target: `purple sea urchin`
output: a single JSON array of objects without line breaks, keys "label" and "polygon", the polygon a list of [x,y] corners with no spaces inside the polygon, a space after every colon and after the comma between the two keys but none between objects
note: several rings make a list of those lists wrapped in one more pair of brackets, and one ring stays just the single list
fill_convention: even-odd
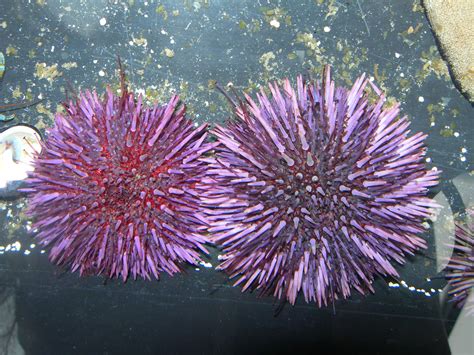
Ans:
[{"label": "purple sea urchin", "polygon": [[282,85],[269,84],[270,98],[261,90],[256,104],[249,96],[235,106],[237,120],[229,122],[228,127],[216,126],[214,133],[221,144],[209,169],[207,183],[212,185],[204,201],[207,205],[213,241],[223,246],[225,254],[219,267],[233,278],[238,277],[236,284],[243,284],[243,290],[251,288],[286,299],[293,305],[301,289],[307,302],[314,301],[321,307],[336,299],[349,297],[352,287],[363,294],[373,291],[372,283],[375,275],[398,276],[391,262],[404,263],[405,256],[425,247],[425,241],[416,235],[423,231],[422,221],[431,215],[435,203],[425,196],[429,187],[437,184],[438,171],[426,169],[423,160],[425,135],[421,133],[409,136],[409,123],[406,117],[399,118],[399,105],[383,109],[384,95],[373,85],[380,98],[371,106],[365,89],[369,81],[362,75],[349,90],[334,85],[327,66],[322,83],[305,82],[298,76],[296,91],[286,79]]},{"label": "purple sea urchin", "polygon": [[[453,246],[453,253],[446,268],[446,278],[450,286],[449,293],[453,302],[459,307],[463,307],[470,293],[474,288],[474,208],[467,209],[467,219],[465,223],[457,222],[455,229],[455,243]],[[474,305],[470,304],[469,310],[472,314],[474,311]]]},{"label": "purple sea urchin", "polygon": [[35,161],[35,172],[27,179],[28,187],[24,190],[30,194],[29,213],[35,217],[33,228],[38,230],[36,237],[41,245],[50,247],[50,259],[53,263],[76,270],[82,274],[102,274],[112,278],[121,276],[124,281],[131,275],[149,279],[163,271],[169,274],[180,272],[183,261],[194,264],[200,261],[199,251],[207,252],[203,245],[205,241],[203,234],[207,227],[205,216],[200,212],[199,183],[206,169],[204,154],[214,146],[206,141],[206,125],[194,128],[192,122],[185,117],[185,107],[175,95],[165,106],[145,107],[140,96],[137,101],[123,84],[121,97],[115,96],[109,88],[103,99],[88,91],[79,95],[77,101],[65,105],[66,113],[56,115],[54,127],[48,131],[47,138]]}]

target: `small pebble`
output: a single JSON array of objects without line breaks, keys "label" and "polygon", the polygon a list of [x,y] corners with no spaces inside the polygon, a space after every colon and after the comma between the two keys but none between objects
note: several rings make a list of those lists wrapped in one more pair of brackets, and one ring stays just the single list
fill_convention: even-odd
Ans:
[{"label": "small pebble", "polygon": [[272,27],[279,28],[280,26],[280,22],[278,20],[274,19],[273,18],[270,22],[270,24]]}]

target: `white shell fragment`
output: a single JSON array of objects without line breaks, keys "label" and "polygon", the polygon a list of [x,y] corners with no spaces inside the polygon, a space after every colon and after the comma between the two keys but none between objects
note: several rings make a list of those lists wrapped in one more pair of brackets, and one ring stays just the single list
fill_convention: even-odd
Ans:
[{"label": "white shell fragment", "polygon": [[17,193],[17,189],[22,181],[27,177],[27,173],[33,170],[33,159],[35,151],[40,153],[41,147],[40,143],[41,139],[39,134],[34,128],[24,125],[17,125],[7,129],[0,133],[0,197],[14,197]]}]

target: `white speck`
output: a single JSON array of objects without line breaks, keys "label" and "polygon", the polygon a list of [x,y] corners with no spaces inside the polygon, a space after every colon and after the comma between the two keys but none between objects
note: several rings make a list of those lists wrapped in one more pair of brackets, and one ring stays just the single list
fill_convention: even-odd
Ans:
[{"label": "white speck", "polygon": [[98,75],[102,77],[105,76],[105,72],[102,70],[100,70],[98,74],[100,74]]},{"label": "white speck", "polygon": [[168,34],[163,28],[161,31],[161,34],[166,35]]},{"label": "white speck", "polygon": [[21,250],[21,244],[18,240],[17,242],[13,243],[12,248],[16,249],[17,251]]},{"label": "white speck", "polygon": [[438,289],[438,292],[441,293],[444,291],[442,289]]},{"label": "white speck", "polygon": [[463,147],[462,149],[461,147],[461,152],[464,153],[468,152],[467,151],[467,149]]},{"label": "white speck", "polygon": [[39,253],[44,254],[45,252],[45,250],[41,250],[41,252]]},{"label": "white speck", "polygon": [[460,133],[459,135],[459,132],[455,132],[453,133],[454,137],[457,137],[455,138],[459,137]]},{"label": "white speck", "polygon": [[401,54],[397,52],[395,52],[395,56],[396,58],[400,58],[401,56]]},{"label": "white speck", "polygon": [[280,26],[280,22],[278,20],[274,19],[273,18],[270,22],[270,24],[272,27],[279,28]]},{"label": "white speck", "polygon": [[411,286],[407,288],[411,291],[415,291],[416,290],[415,287]]},{"label": "white speck", "polygon": [[196,271],[200,271],[200,268],[195,268]]},{"label": "white speck", "polygon": [[206,263],[208,262],[201,261],[199,264],[207,268],[211,268],[212,266],[212,264],[210,263]]},{"label": "white speck", "polygon": [[424,102],[424,97],[420,96],[418,98],[419,103],[420,102]]},{"label": "white speck", "polygon": [[31,252],[29,250],[25,250],[24,253],[24,255],[29,255]]},{"label": "white speck", "polygon": [[370,76],[369,80],[372,82],[376,79],[372,76]]},{"label": "white speck", "polygon": [[430,159],[429,157],[424,160],[429,163],[431,162],[431,157]]},{"label": "white speck", "polygon": [[107,22],[106,19],[107,18],[101,18],[99,22],[101,26],[105,26]]},{"label": "white speck", "polygon": [[428,282],[431,282],[431,279],[430,278],[426,278],[427,283]]},{"label": "white speck", "polygon": [[433,127],[435,126],[435,122],[431,122],[430,126]]},{"label": "white speck", "polygon": [[404,77],[406,75],[404,73],[400,73],[400,77]]},{"label": "white speck", "polygon": [[433,293],[435,293],[437,291],[434,289],[432,287],[430,291]]},{"label": "white speck", "polygon": [[175,41],[172,37],[170,40],[170,44],[175,44]]},{"label": "white speck", "polygon": [[465,156],[461,156],[460,159],[463,163],[464,162],[466,161],[466,157]]},{"label": "white speck", "polygon": [[399,288],[401,286],[397,283],[389,282],[389,287],[395,288]]},{"label": "white speck", "polygon": [[54,52],[55,48],[54,44],[51,48],[51,52]]},{"label": "white speck", "polygon": [[331,28],[329,26],[325,26],[323,29],[325,33],[326,32],[327,33],[331,31]]},{"label": "white speck", "polygon": [[425,292],[425,296],[430,297],[431,297],[431,294],[429,292]]},{"label": "white speck", "polygon": [[224,259],[223,255],[218,255],[217,258],[219,260],[223,260]]},{"label": "white speck", "polygon": [[30,247],[31,249],[35,248],[36,245],[35,244],[31,244]]}]

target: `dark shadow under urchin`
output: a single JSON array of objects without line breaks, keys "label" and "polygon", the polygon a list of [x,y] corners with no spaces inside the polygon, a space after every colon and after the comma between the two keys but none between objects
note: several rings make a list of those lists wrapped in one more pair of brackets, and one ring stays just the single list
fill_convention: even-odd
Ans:
[{"label": "dark shadow under urchin", "polygon": [[[295,89],[287,79],[281,84],[271,84],[257,95],[258,103],[246,94],[244,99],[230,100],[234,105],[236,120],[228,120],[227,127],[217,126],[213,131],[220,143],[206,180],[210,190],[203,202],[208,206],[207,214],[212,225],[209,230],[212,240],[223,248],[225,254],[219,268],[243,285],[243,290],[252,289],[294,302],[301,290],[307,302],[315,302],[321,307],[350,296],[353,288],[363,295],[373,291],[372,282],[377,275],[396,278],[398,274],[391,262],[403,264],[407,256],[426,246],[426,242],[418,236],[425,228],[422,223],[431,216],[437,204],[427,197],[429,187],[437,185],[439,171],[426,169],[424,162],[426,136],[421,133],[409,136],[409,120],[399,116],[399,105],[384,109],[385,97],[379,89],[362,75],[351,89],[336,87],[330,76],[330,69],[326,67],[321,82],[305,81],[299,76]],[[375,98],[367,93],[367,84],[375,94]]]},{"label": "dark shadow under urchin", "polygon": [[124,72],[121,67],[121,90],[117,97],[109,87],[102,99],[97,93],[88,91],[73,95],[74,99],[64,104],[65,112],[56,114],[54,127],[48,130],[41,152],[35,157],[35,170],[27,180],[28,185],[23,191],[29,194],[29,215],[34,218],[33,229],[39,244],[49,250],[49,260],[65,269],[79,271],[81,275],[103,275],[110,278],[121,277],[125,282],[128,277],[158,278],[161,272],[172,274],[182,271],[183,263],[198,264],[201,260],[200,253],[205,252],[207,221],[200,209],[201,180],[205,174],[208,154],[216,144],[207,143],[207,128],[206,124],[196,127],[186,116],[186,108],[175,94],[167,104],[146,107],[140,95],[137,99],[127,88]]}]

